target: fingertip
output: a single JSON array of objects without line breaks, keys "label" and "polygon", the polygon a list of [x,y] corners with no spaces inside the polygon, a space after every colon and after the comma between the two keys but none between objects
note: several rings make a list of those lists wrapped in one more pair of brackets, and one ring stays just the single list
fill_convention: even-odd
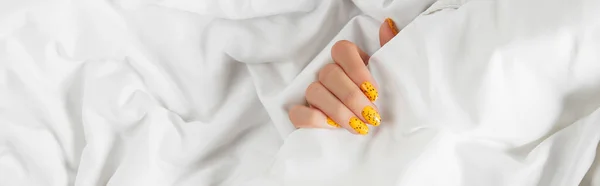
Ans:
[{"label": "fingertip", "polygon": [[393,35],[395,36],[399,32],[397,27],[394,21],[390,18],[386,18],[385,21],[388,25],[388,26],[392,32]]},{"label": "fingertip", "polygon": [[380,45],[382,46],[384,45],[392,39],[398,32],[398,30],[395,24],[392,19],[388,18],[387,17],[383,23],[382,23],[380,27],[379,32]]}]

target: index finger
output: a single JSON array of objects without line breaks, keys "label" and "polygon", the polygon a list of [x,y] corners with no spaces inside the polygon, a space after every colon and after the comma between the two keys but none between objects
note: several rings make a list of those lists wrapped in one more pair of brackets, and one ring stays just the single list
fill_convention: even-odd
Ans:
[{"label": "index finger", "polygon": [[360,89],[371,102],[374,102],[378,96],[377,85],[375,82],[366,66],[365,58],[366,54],[353,43],[346,40],[342,40],[335,43],[332,48],[331,53],[333,60],[343,69],[346,74]]}]

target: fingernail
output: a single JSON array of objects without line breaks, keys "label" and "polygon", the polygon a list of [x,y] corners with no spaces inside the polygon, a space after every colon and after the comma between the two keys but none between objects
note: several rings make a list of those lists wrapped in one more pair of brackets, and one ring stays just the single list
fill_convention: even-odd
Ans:
[{"label": "fingernail", "polygon": [[368,133],[369,129],[364,122],[362,122],[359,118],[355,117],[352,117],[349,122],[349,125],[358,133],[362,135],[366,135]]},{"label": "fingernail", "polygon": [[369,82],[368,81],[363,83],[362,83],[360,87],[361,91],[366,95],[371,102],[373,102],[377,99],[378,95],[378,93],[374,86]]},{"label": "fingernail", "polygon": [[398,31],[399,32],[394,22],[391,18],[386,18],[385,20],[392,31],[394,36],[397,35]]},{"label": "fingernail", "polygon": [[338,124],[330,118],[328,116],[327,120],[327,124],[328,124],[333,127],[338,128],[341,126]]},{"label": "fingernail", "polygon": [[380,123],[381,119],[379,114],[375,109],[370,106],[366,106],[363,110],[362,112],[362,116],[364,117],[366,121],[374,126],[378,126]]}]

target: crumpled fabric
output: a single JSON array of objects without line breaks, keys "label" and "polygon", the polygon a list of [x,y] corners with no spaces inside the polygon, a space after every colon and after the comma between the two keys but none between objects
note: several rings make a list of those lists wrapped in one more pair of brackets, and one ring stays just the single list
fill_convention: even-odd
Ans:
[{"label": "crumpled fabric", "polygon": [[[384,1],[315,1],[228,0],[224,1],[57,0],[47,1],[28,0],[0,3],[0,185],[426,185],[578,185],[598,185],[595,157],[600,125],[600,79],[598,13],[599,3],[591,0],[561,1],[460,1],[406,0]],[[303,91],[315,78],[319,68],[330,62],[330,47],[340,39],[351,40],[372,56],[369,67],[381,88],[378,103],[384,122],[367,136],[354,136],[342,130],[293,129],[286,112],[293,104],[304,104]],[[385,17],[391,17],[403,31],[380,50],[377,36],[379,25]]]},{"label": "crumpled fabric", "polygon": [[[597,51],[600,46],[600,34],[597,10],[600,4],[592,1],[577,1],[566,4],[562,1],[439,1],[406,26],[392,41],[374,53],[369,62],[372,73],[380,86],[380,98],[377,103],[384,122],[366,137],[357,137],[342,131],[295,130],[288,137],[278,153],[273,169],[251,185],[505,185],[598,185],[594,162],[600,133],[600,60]],[[279,109],[283,111],[291,105],[302,101],[300,91],[309,84],[320,67],[330,62],[327,54],[309,64],[277,102],[284,102]]]}]

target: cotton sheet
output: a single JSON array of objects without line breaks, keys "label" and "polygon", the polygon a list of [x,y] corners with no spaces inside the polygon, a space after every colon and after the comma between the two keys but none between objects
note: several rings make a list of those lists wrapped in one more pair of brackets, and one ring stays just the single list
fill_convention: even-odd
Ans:
[{"label": "cotton sheet", "polygon": [[[528,1],[456,0],[333,1],[211,0],[204,1],[116,0],[60,0],[44,1],[0,1],[0,185],[374,185],[465,185],[600,185],[596,154],[600,133],[600,3],[593,0],[532,0]],[[318,69],[331,61],[329,50],[335,42],[344,39],[352,41],[372,55],[369,68],[381,87],[378,105],[384,121],[367,136],[354,136],[342,130],[294,129],[286,112],[293,104],[304,104],[303,91],[316,77]],[[380,49],[377,36],[379,25],[385,17],[392,17],[403,30],[391,41]]]}]

